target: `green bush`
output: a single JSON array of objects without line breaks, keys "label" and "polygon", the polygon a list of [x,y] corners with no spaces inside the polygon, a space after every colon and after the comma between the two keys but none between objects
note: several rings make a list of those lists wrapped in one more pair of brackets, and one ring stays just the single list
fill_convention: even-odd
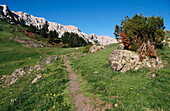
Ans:
[{"label": "green bush", "polygon": [[120,36],[119,33],[120,32],[126,33],[124,34],[127,35],[128,41],[133,48],[134,49],[131,49],[136,51],[143,43],[147,43],[149,40],[151,44],[155,46],[155,48],[162,48],[163,45],[162,42],[164,40],[165,34],[164,30],[165,28],[164,23],[164,19],[162,17],[158,16],[156,16],[146,17],[141,14],[140,15],[136,14],[131,18],[130,19],[127,15],[121,22],[121,26],[116,25],[114,34],[115,34],[116,38],[118,36]]},{"label": "green bush", "polygon": [[85,47],[83,51],[83,53],[88,53],[89,49],[94,45],[89,45]]}]

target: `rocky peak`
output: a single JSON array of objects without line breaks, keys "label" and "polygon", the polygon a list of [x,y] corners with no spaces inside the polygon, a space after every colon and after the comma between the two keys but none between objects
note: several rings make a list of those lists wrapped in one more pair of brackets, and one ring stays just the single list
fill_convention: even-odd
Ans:
[{"label": "rocky peak", "polygon": [[93,44],[107,45],[115,43],[117,43],[116,39],[112,38],[108,36],[98,36],[95,34],[90,34],[88,35],[80,31],[78,27],[71,25],[63,25],[53,22],[46,21],[46,19],[41,17],[36,17],[27,13],[21,11],[17,12],[13,11],[11,12],[6,5],[0,5],[0,18],[7,19],[8,17],[8,21],[11,20],[13,21],[14,20],[22,22],[24,24],[29,26],[31,24],[35,26],[39,29],[41,29],[44,25],[48,25],[49,32],[51,30],[55,30],[59,33],[59,37],[61,37],[64,33],[65,32],[71,32],[76,33],[84,39],[85,41],[90,42]]},{"label": "rocky peak", "polygon": [[2,19],[8,22],[8,23],[12,23],[10,22],[15,21],[13,13],[7,8],[9,7],[5,5],[1,5],[0,3],[0,19]]},{"label": "rocky peak", "polygon": [[5,15],[9,14],[8,13],[8,6],[6,5],[2,5],[0,6],[1,8],[0,7],[1,10],[4,14]]},{"label": "rocky peak", "polygon": [[37,27],[39,29],[41,29],[46,23],[47,25],[47,20],[46,22],[45,18],[40,17],[36,17],[24,12],[20,11],[19,12],[11,11],[15,14],[18,15],[18,18],[15,19],[19,19],[17,20],[22,21],[25,25],[29,25],[28,26],[32,24],[33,25]]}]

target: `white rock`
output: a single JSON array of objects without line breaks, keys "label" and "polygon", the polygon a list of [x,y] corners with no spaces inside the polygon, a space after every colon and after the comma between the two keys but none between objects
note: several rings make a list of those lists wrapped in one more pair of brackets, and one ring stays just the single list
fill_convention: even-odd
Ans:
[{"label": "white rock", "polygon": [[32,82],[32,84],[38,82],[36,81],[42,77],[41,75],[37,75],[37,76]]}]

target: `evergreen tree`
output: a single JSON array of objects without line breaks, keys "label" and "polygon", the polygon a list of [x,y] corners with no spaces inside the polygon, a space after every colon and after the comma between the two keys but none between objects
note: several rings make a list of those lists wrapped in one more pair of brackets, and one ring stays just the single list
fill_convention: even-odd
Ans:
[{"label": "evergreen tree", "polygon": [[76,47],[85,46],[89,44],[81,37],[77,34],[70,32],[72,33],[66,32],[62,35],[62,39],[61,37],[63,43],[66,44],[68,44],[69,47]]},{"label": "evergreen tree", "polygon": [[36,27],[31,24],[28,28],[28,31],[34,33],[36,33],[36,29],[37,31]]},{"label": "evergreen tree", "polygon": [[58,39],[59,41],[58,34],[56,31],[56,30],[52,31],[51,30],[48,34],[49,42],[57,42]]},{"label": "evergreen tree", "polygon": [[120,29],[121,28],[117,25],[115,26],[115,30],[114,34],[117,40],[118,40]]},{"label": "evergreen tree", "polygon": [[42,29],[40,31],[40,35],[45,38],[47,38],[48,34],[47,35],[48,29],[48,25],[44,25]]}]

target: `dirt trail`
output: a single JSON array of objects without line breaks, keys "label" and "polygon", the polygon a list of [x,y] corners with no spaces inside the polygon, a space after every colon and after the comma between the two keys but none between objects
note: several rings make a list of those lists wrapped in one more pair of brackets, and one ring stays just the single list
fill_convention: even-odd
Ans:
[{"label": "dirt trail", "polygon": [[[111,108],[111,104],[109,104],[105,105],[103,101],[98,98],[94,99],[96,100],[92,100],[88,97],[86,97],[81,93],[77,91],[80,89],[79,82],[77,80],[77,75],[71,70],[71,66],[67,63],[67,59],[68,60],[66,56],[64,59],[64,64],[67,68],[66,69],[67,72],[69,72],[70,84],[70,91],[72,92],[75,106],[77,108],[76,111],[105,111],[105,109],[110,108]],[[94,109],[93,105],[94,101],[96,103],[97,100],[97,103]]]}]

